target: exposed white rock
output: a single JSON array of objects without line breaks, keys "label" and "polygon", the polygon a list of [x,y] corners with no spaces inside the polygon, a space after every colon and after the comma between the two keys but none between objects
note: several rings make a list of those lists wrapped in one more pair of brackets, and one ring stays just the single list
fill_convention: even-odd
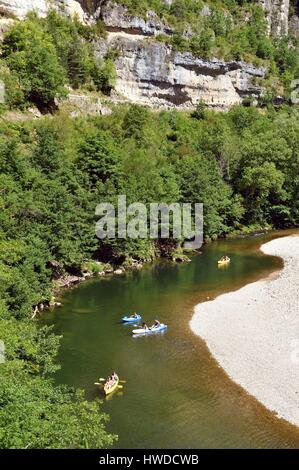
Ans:
[{"label": "exposed white rock", "polygon": [[27,14],[32,11],[36,12],[40,17],[44,17],[50,9],[55,9],[60,12],[67,15],[72,17],[77,16],[79,20],[83,22],[87,20],[87,15],[78,1],[74,0],[0,0],[0,12],[5,15],[15,17],[20,19],[24,19]]},{"label": "exposed white rock", "polygon": [[299,36],[299,16],[295,15],[293,15],[290,19],[289,26],[290,32],[294,37],[298,38]]},{"label": "exposed white rock", "polygon": [[262,90],[252,83],[252,77],[264,77],[265,70],[237,61],[227,62],[217,59],[203,59],[195,57],[190,53],[175,52],[171,47],[151,39],[137,39],[132,36],[117,35],[109,35],[106,42],[101,41],[98,46],[97,54],[102,57],[109,48],[115,48],[120,52],[115,62],[116,70],[118,78],[115,89],[117,95],[129,101],[155,107],[175,107],[183,109],[194,108],[200,99],[204,100],[207,105],[216,109],[224,110],[241,101],[244,96],[258,96]]},{"label": "exposed white rock", "polygon": [[147,11],[145,14],[145,18],[130,15],[126,7],[109,0],[99,8],[98,13],[105,24],[107,31],[115,31],[126,30],[127,33],[149,35],[155,35],[163,33],[168,34],[172,34],[172,29],[164,24],[153,11]]},{"label": "exposed white rock", "polygon": [[29,11],[34,11],[40,16],[45,16],[48,10],[48,2],[45,0],[0,0],[0,11],[5,14],[15,16],[21,19],[25,17]]},{"label": "exposed white rock", "polygon": [[268,27],[268,32],[273,36],[279,37],[284,36],[288,34],[288,22],[290,2],[289,0],[259,0],[259,2],[265,11]]},{"label": "exposed white rock", "polygon": [[73,117],[77,117],[81,115],[85,116],[100,115],[107,115],[112,113],[111,109],[107,106],[101,102],[101,101],[98,97],[75,93],[71,89],[66,99],[57,101],[58,106],[62,104],[67,105],[70,111],[70,115]]},{"label": "exposed white rock", "polygon": [[14,22],[15,21],[11,18],[0,18],[0,40],[4,39],[3,38],[4,33],[7,32]]},{"label": "exposed white rock", "polygon": [[[77,17],[79,21],[83,22],[82,23],[87,21],[87,15],[78,1],[72,0],[61,0],[57,2],[59,7],[63,10],[66,15],[72,17]],[[58,4],[60,3],[61,5]]]}]

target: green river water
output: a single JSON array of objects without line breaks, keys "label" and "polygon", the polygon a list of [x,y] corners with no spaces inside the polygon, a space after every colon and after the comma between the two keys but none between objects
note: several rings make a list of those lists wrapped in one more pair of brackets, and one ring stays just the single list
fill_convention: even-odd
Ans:
[{"label": "green river water", "polygon": [[[299,447],[299,429],[277,418],[243,390],[229,379],[210,354],[204,342],[190,331],[189,324],[195,305],[222,292],[234,290],[249,282],[259,279],[282,267],[282,259],[263,255],[258,249],[261,243],[274,237],[299,232],[298,230],[232,240],[214,242],[204,247],[201,255],[194,256],[191,264],[175,265],[169,262],[156,262],[137,272],[91,280],[67,292],[63,298],[63,306],[45,314],[41,322],[55,325],[55,333],[63,335],[59,360],[63,366],[56,376],[57,382],[84,388],[89,400],[101,393],[94,383],[98,378],[107,376],[114,368],[126,382],[123,390],[104,400],[103,409],[112,417],[107,429],[119,435],[117,448],[240,448]],[[149,323],[156,317],[168,324],[168,332],[134,339],[131,334],[132,327],[121,324],[120,319],[125,313],[139,311]],[[225,269],[218,269],[217,259],[226,252],[231,258],[231,265]]]}]

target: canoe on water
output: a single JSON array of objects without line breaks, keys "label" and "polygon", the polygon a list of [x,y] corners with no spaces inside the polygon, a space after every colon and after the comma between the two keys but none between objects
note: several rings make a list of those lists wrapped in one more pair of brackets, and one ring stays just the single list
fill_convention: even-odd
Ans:
[{"label": "canoe on water", "polygon": [[108,383],[105,383],[104,388],[105,395],[108,395],[115,391],[118,388],[119,384],[119,379],[117,376],[117,378],[113,384],[112,385],[108,385]]},{"label": "canoe on water", "polygon": [[133,323],[137,321],[140,321],[141,319],[141,314],[140,316],[138,313],[136,317],[124,316],[122,319],[123,322],[126,323]]},{"label": "canoe on water", "polygon": [[166,330],[167,329],[167,325],[163,324],[158,325],[160,326],[150,328],[148,329],[141,328],[135,329],[132,331],[133,335],[135,335],[142,334],[142,335],[146,334],[150,334]]}]

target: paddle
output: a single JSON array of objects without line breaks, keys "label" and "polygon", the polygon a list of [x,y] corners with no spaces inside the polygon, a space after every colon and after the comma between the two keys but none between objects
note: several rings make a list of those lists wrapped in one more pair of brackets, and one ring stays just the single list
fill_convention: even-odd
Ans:
[{"label": "paddle", "polygon": [[[104,378],[99,378],[99,380],[100,382],[105,381],[107,380]],[[119,380],[119,382],[123,383],[127,383],[126,382],[125,380]]]}]

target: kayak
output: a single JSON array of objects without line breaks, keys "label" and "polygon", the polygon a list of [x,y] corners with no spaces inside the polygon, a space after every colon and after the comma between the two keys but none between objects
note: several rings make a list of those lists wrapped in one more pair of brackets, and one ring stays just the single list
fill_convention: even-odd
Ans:
[{"label": "kayak", "polygon": [[123,322],[128,323],[133,323],[137,321],[140,321],[141,319],[141,314],[140,316],[138,313],[136,317],[124,316],[122,319]]},{"label": "kayak", "polygon": [[106,395],[108,395],[115,391],[118,387],[119,383],[119,379],[118,376],[116,380],[113,384],[108,387],[106,382],[104,386],[104,391]]},{"label": "kayak", "polygon": [[230,258],[226,260],[218,260],[218,265],[228,264],[230,262]]},{"label": "kayak", "polygon": [[167,325],[163,324],[158,325],[160,326],[150,328],[148,329],[141,328],[135,329],[132,331],[133,335],[144,334],[150,334],[163,331],[167,329]]}]

